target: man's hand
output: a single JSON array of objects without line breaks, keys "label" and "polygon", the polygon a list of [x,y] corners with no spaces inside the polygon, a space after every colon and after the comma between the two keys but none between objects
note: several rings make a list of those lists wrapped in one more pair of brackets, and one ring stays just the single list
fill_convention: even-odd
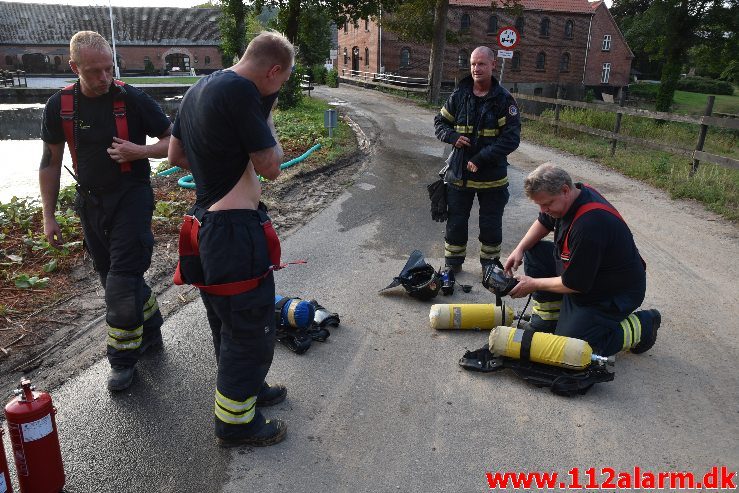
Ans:
[{"label": "man's hand", "polygon": [[517,249],[509,255],[504,265],[504,271],[507,276],[513,276],[513,274],[523,262],[523,258],[524,254]]},{"label": "man's hand", "polygon": [[477,165],[470,161],[468,161],[467,166],[467,168],[470,172],[475,173],[479,169]]},{"label": "man's hand", "polygon": [[59,225],[55,218],[54,217],[50,218],[45,218],[43,226],[45,236],[50,245],[57,249],[61,248],[64,243]]},{"label": "man's hand", "polygon": [[469,138],[464,136],[460,136],[454,145],[456,148],[460,148],[470,146],[471,144],[470,140]]},{"label": "man's hand", "polygon": [[[513,298],[520,298],[524,297],[533,292],[538,290],[537,279],[535,279],[525,275],[520,275],[515,277],[518,281],[518,284],[510,291],[509,296]],[[506,261],[506,266],[508,263]]]},{"label": "man's hand", "polygon": [[145,153],[142,153],[142,148],[144,147],[122,139],[113,136],[113,142],[107,151],[111,158],[118,163],[131,162],[145,157]]}]

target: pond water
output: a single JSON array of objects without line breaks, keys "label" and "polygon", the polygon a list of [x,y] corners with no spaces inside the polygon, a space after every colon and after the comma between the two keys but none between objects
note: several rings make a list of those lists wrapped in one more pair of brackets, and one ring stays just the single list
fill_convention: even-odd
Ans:
[{"label": "pond water", "polygon": [[[36,104],[0,104],[0,203],[8,203],[14,196],[21,197],[39,198],[38,169],[43,149],[40,132],[44,103]],[[173,120],[181,98],[168,98],[159,102],[168,116]],[[61,187],[74,183],[73,177],[62,167]],[[72,162],[66,145],[63,164],[72,169]],[[163,160],[151,160],[153,170]],[[156,139],[147,138],[147,144],[155,143]]]}]

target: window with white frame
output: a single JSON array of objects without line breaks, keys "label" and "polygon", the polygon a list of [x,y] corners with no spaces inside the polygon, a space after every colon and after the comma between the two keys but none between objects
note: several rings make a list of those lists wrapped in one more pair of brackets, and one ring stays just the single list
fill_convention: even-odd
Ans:
[{"label": "window with white frame", "polygon": [[602,51],[610,51],[611,47],[611,35],[604,35],[602,43]]},{"label": "window with white frame", "polygon": [[601,83],[606,84],[609,82],[611,67],[611,63],[604,63],[602,69]]}]

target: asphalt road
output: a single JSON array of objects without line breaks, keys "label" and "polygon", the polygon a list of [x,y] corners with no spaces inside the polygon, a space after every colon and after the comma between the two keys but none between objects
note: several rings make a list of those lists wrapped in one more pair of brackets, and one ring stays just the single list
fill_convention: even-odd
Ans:
[{"label": "asphalt road", "polygon": [[[701,475],[715,465],[736,470],[739,463],[739,388],[736,367],[739,331],[737,319],[738,229],[691,203],[670,201],[663,193],[588,162],[525,143],[511,157],[511,200],[506,210],[503,251],[509,252],[534,219],[536,210],[522,195],[523,176],[540,163],[550,159],[570,169],[575,178],[596,186],[617,206],[631,226],[648,267],[647,306],[662,310],[663,324],[656,347],[644,355],[618,355],[615,382],[597,385],[585,396],[566,399],[528,385],[509,373],[479,374],[464,372],[456,363],[466,349],[476,349],[486,342],[486,332],[433,332],[428,325],[429,304],[410,299],[400,288],[383,296],[376,293],[397,275],[412,249],[421,249],[433,265],[443,264],[443,224],[431,222],[425,188],[441,165],[445,147],[433,137],[433,112],[374,92],[343,86],[338,89],[321,88],[314,93],[332,100],[362,128],[371,146],[353,185],[335,202],[283,242],[283,260],[308,259],[308,265],[290,267],[277,273],[278,293],[316,299],[341,316],[342,324],[325,344],[316,343],[301,357],[278,345],[269,379],[288,385],[288,401],[265,413],[288,421],[288,440],[267,449],[219,450],[214,443],[212,419],[215,365],[204,309],[198,300],[164,322],[165,352],[140,363],[137,379],[130,392],[112,397],[105,389],[107,362],[102,360],[54,392],[69,492],[233,492],[256,491],[344,492],[371,491],[487,492],[486,471],[553,471],[563,475],[579,467],[581,482],[590,467],[629,471],[691,471]],[[471,221],[470,259],[459,281],[474,284],[473,292],[434,301],[492,302],[480,283],[476,218]]]}]

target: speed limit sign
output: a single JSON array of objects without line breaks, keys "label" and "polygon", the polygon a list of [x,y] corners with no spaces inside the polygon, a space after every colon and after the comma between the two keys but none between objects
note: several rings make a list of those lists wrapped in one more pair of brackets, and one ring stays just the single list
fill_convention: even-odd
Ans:
[{"label": "speed limit sign", "polygon": [[518,43],[520,39],[519,32],[512,26],[505,26],[499,31],[498,36],[498,43],[502,48],[506,50],[510,50],[514,48]]}]

